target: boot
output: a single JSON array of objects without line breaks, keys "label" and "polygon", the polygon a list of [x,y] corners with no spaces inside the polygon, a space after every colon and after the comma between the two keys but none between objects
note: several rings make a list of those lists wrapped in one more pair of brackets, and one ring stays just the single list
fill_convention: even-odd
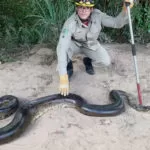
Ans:
[{"label": "boot", "polygon": [[83,60],[84,66],[85,64],[85,69],[88,74],[93,75],[95,74],[92,64],[92,60],[90,58],[86,57],[84,57]]},{"label": "boot", "polygon": [[67,65],[67,72],[69,79],[70,79],[73,74],[73,65],[71,60],[70,60]]}]

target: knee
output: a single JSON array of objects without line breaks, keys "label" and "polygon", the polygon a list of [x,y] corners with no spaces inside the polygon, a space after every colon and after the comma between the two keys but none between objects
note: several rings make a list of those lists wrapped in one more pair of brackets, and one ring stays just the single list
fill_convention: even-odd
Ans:
[{"label": "knee", "polygon": [[101,64],[107,67],[109,67],[111,64],[111,60],[109,56],[106,57],[102,59],[99,59],[94,62],[97,64]]},{"label": "knee", "polygon": [[111,60],[109,56],[107,59],[104,59],[106,60],[102,63],[107,67],[109,67],[111,64]]}]

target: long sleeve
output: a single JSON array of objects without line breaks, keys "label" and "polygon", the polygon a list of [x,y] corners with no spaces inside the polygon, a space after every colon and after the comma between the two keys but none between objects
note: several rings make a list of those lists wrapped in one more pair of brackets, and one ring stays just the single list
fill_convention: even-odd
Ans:
[{"label": "long sleeve", "polygon": [[59,40],[57,47],[57,56],[58,62],[57,69],[59,73],[59,75],[62,75],[67,74],[67,68],[66,70],[67,64],[67,52],[69,48],[71,41],[72,32],[71,31],[71,24],[67,23],[69,22],[67,20],[63,27],[60,35]]},{"label": "long sleeve", "polygon": [[117,28],[121,28],[126,24],[128,23],[128,17],[126,12],[122,11],[117,17],[108,16],[107,14],[103,13],[102,12],[101,18],[101,22],[103,26],[108,27]]}]

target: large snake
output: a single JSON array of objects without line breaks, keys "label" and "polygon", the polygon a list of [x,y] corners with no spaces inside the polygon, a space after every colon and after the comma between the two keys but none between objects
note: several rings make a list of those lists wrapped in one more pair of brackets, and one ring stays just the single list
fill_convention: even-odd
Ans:
[{"label": "large snake", "polygon": [[42,97],[34,100],[23,102],[19,99],[16,97],[11,95],[7,95],[2,97],[0,97],[0,119],[3,119],[9,116],[14,112],[16,111],[15,115],[11,122],[5,126],[1,128],[0,129],[0,143],[2,143],[6,141],[10,141],[7,139],[11,139],[20,133],[22,133],[22,129],[24,130],[26,124],[29,123],[28,119],[31,118],[31,114],[29,113],[31,109],[36,107],[41,104],[47,103],[49,104],[68,103],[74,105],[77,110],[82,113],[89,116],[99,116],[101,117],[106,116],[104,117],[111,116],[115,116],[120,114],[125,111],[125,106],[124,101],[125,97],[128,100],[126,92],[121,91],[117,90],[112,90],[109,95],[110,99],[113,103],[105,105],[100,105],[88,104],[84,98],[75,94],[69,94],[69,95],[65,97],[60,95],[61,94],[55,94],[48,96]]}]

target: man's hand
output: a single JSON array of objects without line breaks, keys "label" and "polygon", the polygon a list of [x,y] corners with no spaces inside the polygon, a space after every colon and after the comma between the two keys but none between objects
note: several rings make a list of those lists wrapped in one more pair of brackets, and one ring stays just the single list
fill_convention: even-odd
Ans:
[{"label": "man's hand", "polygon": [[124,0],[123,9],[125,12],[127,9],[127,7],[125,3],[128,2],[126,3],[130,3],[130,8],[132,8],[134,4],[134,0]]},{"label": "man's hand", "polygon": [[69,83],[68,76],[66,73],[65,75],[61,75],[60,77],[60,81],[59,90],[61,95],[65,96],[69,94]]}]

